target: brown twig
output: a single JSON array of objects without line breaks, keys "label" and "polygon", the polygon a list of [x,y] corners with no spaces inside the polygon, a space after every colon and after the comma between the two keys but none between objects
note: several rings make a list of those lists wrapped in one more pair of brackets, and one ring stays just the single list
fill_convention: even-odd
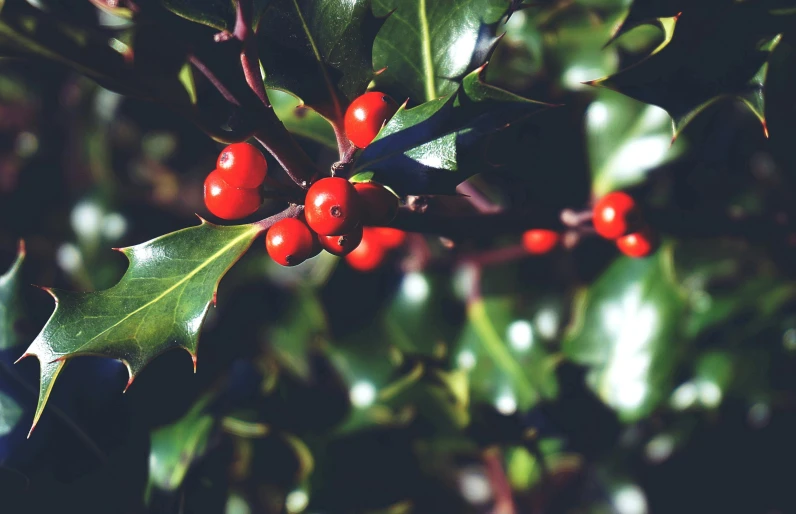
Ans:
[{"label": "brown twig", "polygon": [[252,224],[253,226],[257,227],[260,232],[261,233],[266,231],[277,222],[287,218],[296,218],[305,210],[303,205],[292,204],[284,210]]},{"label": "brown twig", "polygon": [[464,195],[473,207],[481,213],[492,213],[501,211],[501,207],[495,204],[474,185],[470,182],[463,182],[457,186],[456,190],[459,194]]}]

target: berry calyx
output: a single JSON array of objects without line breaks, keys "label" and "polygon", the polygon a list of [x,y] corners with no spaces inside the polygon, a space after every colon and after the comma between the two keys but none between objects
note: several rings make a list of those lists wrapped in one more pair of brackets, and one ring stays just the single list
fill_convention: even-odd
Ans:
[{"label": "berry calyx", "polygon": [[224,180],[217,169],[208,175],[204,183],[204,199],[206,207],[213,215],[226,220],[233,220],[243,218],[252,214],[258,210],[261,204],[260,192],[256,189],[237,188],[230,185]]},{"label": "berry calyx", "polygon": [[263,182],[267,173],[267,161],[261,152],[251,144],[243,142],[229,145],[220,153],[217,162],[217,169],[225,181],[233,187],[242,188],[258,188]]},{"label": "berry calyx", "polygon": [[387,249],[394,249],[400,247],[405,242],[407,235],[405,231],[389,227],[371,227],[369,230],[378,242]]},{"label": "berry calyx", "polygon": [[272,259],[283,266],[296,266],[311,256],[316,244],[314,235],[307,225],[301,221],[293,218],[286,218],[275,223],[268,231],[266,235],[266,248]]},{"label": "berry calyx", "polygon": [[535,255],[540,255],[545,254],[553,250],[557,245],[560,239],[560,235],[555,231],[543,229],[534,229],[523,232],[522,241],[523,246],[528,253]]},{"label": "berry calyx", "polygon": [[362,239],[363,233],[362,227],[359,227],[348,234],[331,236],[318,236],[319,243],[325,250],[334,255],[340,256],[344,256],[349,254],[358,247]]},{"label": "berry calyx", "polygon": [[355,183],[354,187],[359,195],[362,210],[361,214],[362,218],[362,223],[366,225],[380,225],[389,223],[394,219],[397,213],[399,204],[398,199],[395,195],[383,186],[374,182],[364,182],[360,183]]},{"label": "berry calyx", "polygon": [[623,192],[613,192],[604,196],[597,201],[593,211],[593,224],[597,233],[606,239],[616,239],[639,229],[641,222],[641,215],[635,200],[629,195]]},{"label": "berry calyx", "polygon": [[360,206],[358,193],[351,183],[342,178],[333,177],[320,179],[312,185],[307,192],[305,200],[305,216],[307,223],[313,231],[322,236],[335,235],[341,235],[351,232],[360,222]]},{"label": "berry calyx", "polygon": [[657,235],[647,228],[640,231],[632,233],[617,239],[616,244],[619,250],[624,254],[633,258],[640,258],[647,257],[657,249],[658,239]]},{"label": "berry calyx", "polygon": [[372,228],[364,227],[362,239],[359,245],[350,253],[345,257],[347,264],[357,271],[364,272],[371,272],[378,268],[383,262],[386,256],[387,252],[386,248],[380,243],[378,236],[374,233]]},{"label": "berry calyx", "polygon": [[397,111],[400,106],[389,96],[379,92],[368,92],[355,99],[347,109],[344,119],[344,126],[347,137],[357,148],[364,148],[370,144],[381,129],[384,123],[390,119]]}]

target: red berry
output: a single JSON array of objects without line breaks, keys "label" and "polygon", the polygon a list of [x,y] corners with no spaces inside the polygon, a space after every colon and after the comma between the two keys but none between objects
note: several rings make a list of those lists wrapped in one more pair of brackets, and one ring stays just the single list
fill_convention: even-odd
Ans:
[{"label": "red berry", "polygon": [[350,253],[345,258],[349,266],[361,272],[371,272],[378,268],[382,263],[386,256],[386,250],[374,233],[372,229],[366,227],[363,231],[363,236],[359,245]]},{"label": "red berry", "polygon": [[560,235],[555,231],[543,229],[533,229],[525,232],[522,237],[522,244],[528,253],[536,255],[546,254],[556,247],[560,239]]},{"label": "red berry", "polygon": [[286,218],[275,223],[268,231],[266,235],[266,248],[273,260],[284,266],[294,266],[301,263],[311,256],[315,246],[315,237],[307,225],[301,221],[293,218]]},{"label": "red berry", "polygon": [[244,142],[228,145],[220,154],[217,161],[217,169],[227,183],[237,188],[258,188],[263,182],[267,173],[267,162],[261,152],[252,145]]},{"label": "red berry", "polygon": [[658,241],[657,235],[650,230],[645,228],[638,232],[632,233],[617,239],[616,244],[619,250],[624,254],[630,257],[637,258],[647,257],[655,251],[657,247]]},{"label": "red berry", "polygon": [[350,105],[345,113],[344,124],[346,134],[350,141],[358,148],[364,148],[369,145],[381,129],[384,123],[390,119],[397,111],[399,107],[395,101],[389,96],[379,92],[368,92],[355,99]]},{"label": "red berry", "polygon": [[211,213],[220,218],[228,220],[240,219],[250,215],[257,211],[262,203],[258,189],[232,188],[222,177],[217,169],[208,175],[204,184],[204,195],[205,205]]},{"label": "red berry", "polygon": [[346,235],[326,236],[319,236],[320,245],[331,254],[339,256],[344,256],[352,252],[360,243],[362,239],[363,231],[361,226]]},{"label": "red berry", "polygon": [[370,230],[381,245],[388,249],[394,249],[400,247],[405,242],[407,234],[403,231],[398,229],[387,227],[372,227]]},{"label": "red berry", "polygon": [[599,199],[594,208],[593,224],[597,233],[606,239],[616,239],[638,229],[641,221],[639,209],[634,199],[624,192],[612,192]]},{"label": "red berry", "polygon": [[358,193],[362,209],[362,223],[366,225],[378,225],[390,223],[395,217],[398,209],[398,198],[391,192],[383,186],[373,182],[354,183],[354,187]]},{"label": "red berry", "polygon": [[319,235],[342,235],[351,231],[360,223],[360,205],[358,195],[353,185],[343,178],[332,177],[319,180],[312,185],[307,192],[305,200],[305,217],[308,225]]}]

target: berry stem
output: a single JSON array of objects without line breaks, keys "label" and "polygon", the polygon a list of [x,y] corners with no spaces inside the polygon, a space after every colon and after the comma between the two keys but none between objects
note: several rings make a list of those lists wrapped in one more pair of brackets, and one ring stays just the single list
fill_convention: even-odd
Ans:
[{"label": "berry stem", "polygon": [[289,218],[296,218],[305,210],[303,205],[292,204],[284,210],[280,212],[252,224],[254,226],[256,226],[260,234],[266,231],[277,222]]},{"label": "berry stem", "polygon": [[264,85],[261,72],[255,33],[252,27],[253,0],[238,0],[236,3],[236,20],[233,34],[242,44],[240,58],[243,71],[247,82],[252,90],[267,109],[271,107]]}]

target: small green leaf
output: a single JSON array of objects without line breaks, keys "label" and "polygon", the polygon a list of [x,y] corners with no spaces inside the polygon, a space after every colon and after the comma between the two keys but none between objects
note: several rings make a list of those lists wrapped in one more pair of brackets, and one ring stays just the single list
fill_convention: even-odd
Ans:
[{"label": "small green leaf", "polygon": [[586,132],[592,179],[592,190],[596,196],[601,196],[614,190],[628,187],[644,182],[648,172],[677,157],[684,151],[685,145],[682,140],[671,146],[671,120],[668,114],[661,108],[636,101],[630,98],[612,91],[600,91],[595,100],[589,107],[586,114]]},{"label": "small green leaf", "polygon": [[149,461],[149,472],[146,496],[149,497],[152,487],[165,491],[176,491],[181,485],[191,465],[197,460],[203,456],[214,424],[214,417],[205,411],[213,396],[205,395],[198,400],[194,405],[183,417],[171,424],[162,427],[152,432]]},{"label": "small green leaf", "polygon": [[555,376],[555,361],[534,338],[530,323],[515,314],[516,298],[496,298],[473,301],[467,308],[468,320],[452,355],[458,368],[469,372],[472,400],[492,404],[503,414],[510,414],[517,410],[527,410],[543,398],[554,398],[558,389]]},{"label": "small green leaf", "polygon": [[374,4],[378,13],[389,17],[376,38],[373,50],[373,64],[376,69],[385,69],[375,79],[377,88],[383,88],[400,99],[410,98],[418,103],[430,101],[454,93],[457,89],[459,80],[486,61],[496,40],[496,23],[506,11],[508,4],[505,0],[376,0]]},{"label": "small green leaf", "polygon": [[248,248],[260,231],[255,225],[217,226],[202,220],[201,225],[171,233],[142,244],[121,250],[131,263],[119,282],[109,289],[90,293],[56,290],[49,290],[56,300],[56,308],[46,325],[21,358],[35,355],[40,363],[40,395],[33,423],[35,427],[58,375],[69,358],[82,355],[96,355],[123,361],[130,375],[128,385],[146,364],[158,355],[171,348],[185,348],[191,355],[195,366],[199,332],[210,305],[215,299],[217,284],[226,272]]},{"label": "small green leaf", "polygon": [[231,31],[234,27],[235,15],[235,8],[232,0],[160,0],[164,7],[175,14],[188,20],[214,28],[220,31],[225,30]]},{"label": "small green leaf", "polygon": [[304,105],[292,95],[278,90],[271,90],[267,94],[277,116],[291,133],[319,143],[331,149],[337,150],[337,143],[333,128],[326,119]]},{"label": "small green leaf", "polygon": [[665,246],[654,256],[644,259],[621,258],[614,263],[589,290],[578,309],[575,327],[564,341],[563,351],[572,360],[590,367],[588,383],[605,403],[616,410],[624,421],[633,421],[648,415],[669,393],[673,374],[682,342],[678,329],[684,306],[684,300],[671,272],[671,249]]},{"label": "small green leaf", "polygon": [[265,83],[268,88],[286,91],[301,99],[305,104],[336,124],[341,122],[347,101],[363,93],[374,75],[371,58],[373,41],[383,22],[373,15],[370,0],[273,0],[268,5],[262,17],[258,31],[260,55],[266,74]]},{"label": "small green leaf", "polygon": [[7,272],[0,276],[0,351],[7,350],[22,343],[15,326],[22,316],[21,305],[19,300],[20,286],[20,270],[25,258],[25,248],[24,243],[20,242],[17,257],[15,261]]}]

